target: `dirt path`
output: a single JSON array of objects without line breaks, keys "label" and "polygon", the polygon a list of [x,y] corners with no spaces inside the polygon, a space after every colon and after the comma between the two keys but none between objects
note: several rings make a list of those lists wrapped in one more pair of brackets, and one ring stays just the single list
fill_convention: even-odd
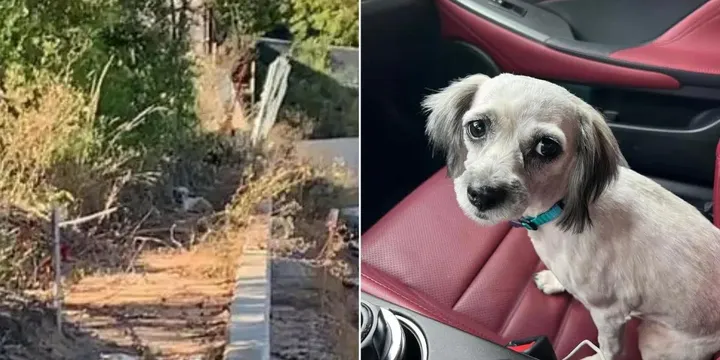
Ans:
[{"label": "dirt path", "polygon": [[0,295],[0,328],[4,332],[0,342],[0,359],[21,360],[58,360],[99,359],[101,353],[124,353],[133,352],[133,348],[124,348],[104,341],[89,335],[71,324],[65,324],[62,335],[58,333],[55,321],[55,313],[44,303],[29,297],[25,297],[2,291]]},{"label": "dirt path", "polygon": [[[143,354],[143,360],[157,359],[184,360],[220,359],[227,338],[226,329],[238,262],[244,245],[255,246],[265,242],[269,231],[269,221],[257,222],[221,237],[211,236],[215,240],[197,245],[190,252],[167,248],[143,251],[130,267],[126,264],[114,269],[112,274],[85,275],[65,291],[65,321],[91,334],[74,336],[69,341],[55,337],[52,311],[48,311],[41,321],[15,321],[22,313],[8,317],[8,321],[18,322],[30,330],[40,323],[40,330],[30,339],[20,339],[30,331],[20,329],[15,342],[33,351],[12,360],[55,360],[98,359],[101,352]],[[357,342],[357,288],[346,284],[342,279],[313,273],[316,269],[289,270],[291,275],[284,279],[273,278],[272,338],[274,359],[351,359],[356,356]],[[303,239],[298,245],[288,239],[287,255],[292,255],[307,244],[314,250],[305,255],[312,259],[320,257],[327,267],[343,273],[344,265],[354,269],[352,276],[357,277],[357,263],[340,264],[345,255],[338,253],[337,240],[325,251],[318,253],[327,239],[326,217],[330,207],[342,207],[357,202],[357,186],[335,181],[343,178],[342,174],[327,171],[316,174],[298,189],[293,188],[277,205],[285,205],[272,215],[294,220],[287,236]],[[213,203],[220,204],[230,198],[238,183],[237,174],[229,174],[227,180],[219,176],[212,192],[201,192]],[[305,167],[300,163],[295,171],[304,175]],[[124,244],[123,239],[117,239],[113,244]],[[0,301],[0,322],[4,311]],[[254,188],[246,192],[255,197]],[[235,186],[220,187],[224,182]],[[123,272],[127,268],[133,268],[133,272]],[[279,186],[271,181],[267,186]],[[4,350],[0,345],[0,360]]]},{"label": "dirt path", "polygon": [[226,325],[229,315],[228,308],[234,285],[235,271],[244,243],[262,241],[267,232],[265,224],[258,223],[231,237],[234,240],[200,245],[192,251],[147,251],[138,260],[138,269],[133,273],[86,277],[71,287],[66,296],[67,318],[100,338],[120,345],[147,349],[159,359],[214,359],[222,356],[222,348],[226,339]]}]

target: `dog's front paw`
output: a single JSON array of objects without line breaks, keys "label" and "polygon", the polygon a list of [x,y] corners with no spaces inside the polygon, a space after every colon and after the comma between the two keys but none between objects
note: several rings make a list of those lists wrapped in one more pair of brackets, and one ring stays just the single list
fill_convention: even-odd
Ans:
[{"label": "dog's front paw", "polygon": [[560,283],[555,275],[549,270],[544,270],[534,274],[534,281],[537,287],[544,293],[549,295],[561,293],[565,291],[564,286]]}]

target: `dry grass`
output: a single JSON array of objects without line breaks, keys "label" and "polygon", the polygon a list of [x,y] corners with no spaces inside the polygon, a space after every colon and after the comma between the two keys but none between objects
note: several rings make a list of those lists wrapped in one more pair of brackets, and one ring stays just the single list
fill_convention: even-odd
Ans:
[{"label": "dry grass", "polygon": [[[170,227],[179,220],[167,198],[169,188],[179,185],[191,186],[208,197],[227,197],[213,194],[216,179],[234,174],[235,179],[222,179],[235,199],[226,205],[227,198],[214,200],[218,207],[227,207],[227,215],[219,217],[223,226],[227,223],[242,223],[252,212],[261,199],[280,198],[319,178],[327,177],[329,171],[316,169],[297,159],[292,153],[293,142],[304,135],[301,127],[306,121],[297,113],[286,113],[279,123],[286,128],[285,134],[273,138],[279,142],[269,152],[253,149],[236,140],[228,141],[219,136],[202,136],[193,144],[182,143],[184,148],[168,158],[150,159],[147,154],[120,147],[123,136],[137,128],[151,112],[164,110],[151,108],[118,126],[120,119],[97,119],[96,114],[103,77],[108,68],[109,62],[97,79],[95,88],[88,94],[70,85],[68,78],[41,73],[29,81],[11,69],[5,73],[3,100],[0,100],[0,196],[2,203],[0,214],[5,218],[19,216],[18,222],[32,223],[32,226],[18,226],[11,221],[0,222],[0,269],[9,257],[30,258],[37,264],[39,254],[46,254],[46,248],[18,249],[16,243],[38,243],[44,241],[49,210],[54,204],[66,208],[66,217],[76,217],[118,206],[122,209],[111,216],[73,230],[68,235],[71,244],[75,236],[108,239],[109,245],[130,248],[136,247],[136,233],[149,226]],[[198,59],[197,105],[200,128],[213,128],[214,124],[226,120],[232,112],[227,100],[218,95],[224,82],[217,80],[227,75],[238,52],[249,51],[242,43],[237,49],[222,50],[218,57],[211,59]],[[216,158],[214,165],[204,162],[207,153],[214,153]],[[107,248],[90,246],[87,252],[106,253]],[[26,268],[16,262],[5,263],[8,267],[20,269]],[[211,222],[218,218],[204,219]]]},{"label": "dry grass", "polygon": [[[224,210],[216,215],[217,219],[205,240],[189,250],[177,249],[159,249],[143,252],[137,260],[135,272],[85,277],[72,287],[67,298],[68,305],[72,310],[70,318],[104,339],[126,346],[149,350],[159,359],[183,359],[190,355],[217,353],[223,344],[227,314],[237,262],[245,245],[251,242],[261,246],[265,244],[269,223],[257,221],[257,215],[267,211],[265,200],[271,199],[281,207],[273,210],[274,216],[297,216],[295,236],[302,236],[322,247],[327,236],[327,229],[322,219],[330,203],[336,204],[334,196],[346,182],[346,173],[339,167],[321,168],[313,167],[294,157],[291,148],[271,153],[268,158],[257,163],[262,172],[251,171]],[[342,237],[333,236],[322,252],[315,248],[317,265],[328,267],[331,274],[342,277],[348,264],[336,258],[344,245]],[[293,211],[291,203],[302,204]],[[315,221],[305,223],[308,218]]]},{"label": "dry grass", "polygon": [[228,116],[232,111],[233,100],[230,95],[232,94],[232,84],[228,75],[230,71],[230,65],[226,63],[220,63],[216,60],[211,58],[206,58],[198,61],[196,65],[198,75],[195,80],[195,86],[197,94],[195,106],[198,118],[202,120],[201,127],[210,132],[219,132],[222,127],[228,120]]},{"label": "dry grass", "polygon": [[[357,205],[358,194],[356,179],[350,170],[340,163],[335,163],[329,166],[311,165],[288,154],[282,163],[280,175],[288,176],[292,181],[285,180],[282,187],[274,186],[278,190],[273,195],[273,238],[277,240],[273,249],[274,257],[290,257],[296,260],[302,259],[310,265],[327,268],[330,274],[344,280],[354,272],[346,258],[348,241],[352,236],[342,221],[334,226],[328,223],[330,211],[352,205]],[[288,174],[296,174],[290,178]]]},{"label": "dry grass", "polygon": [[[0,286],[18,290],[47,289],[52,280],[48,210],[56,204],[65,210],[64,218],[72,218],[115,207],[119,210],[94,221],[64,229],[62,235],[72,257],[67,263],[68,303],[77,316],[71,319],[97,329],[99,333],[127,328],[127,316],[136,316],[142,321],[131,326],[135,330],[115,336],[137,348],[156,346],[165,353],[184,356],[194,351],[213,352],[223,340],[226,306],[244,239],[253,234],[254,218],[270,198],[277,207],[272,211],[275,218],[293,219],[291,237],[301,239],[298,246],[310,246],[321,260],[334,259],[343,242],[333,237],[326,247],[327,229],[324,222],[328,209],[341,197],[358,197],[348,187],[341,168],[316,168],[294,156],[293,144],[304,132],[292,127],[266,148],[254,149],[247,146],[242,134],[232,139],[215,134],[198,133],[197,139],[178,139],[178,149],[172,154],[157,154],[120,147],[123,137],[144,121],[148,113],[164,110],[151,108],[132,119],[97,119],[96,114],[102,75],[91,93],[83,93],[61,77],[46,75],[31,83],[8,70],[0,107]],[[228,119],[230,109],[219,101],[216,79],[224,70],[212,64],[199,77],[197,105],[201,130]],[[216,213],[200,215],[179,212],[169,192],[176,185],[188,186],[213,203]],[[195,307],[210,298],[215,311],[201,311]],[[177,336],[195,337],[202,340],[186,342]],[[105,319],[103,324],[86,323]],[[149,326],[154,321],[163,324]]]},{"label": "dry grass", "polygon": [[[167,194],[172,186],[211,184],[215,175],[238,172],[252,152],[245,148],[237,150],[219,137],[202,136],[190,143],[185,139],[178,139],[179,148],[173,156],[130,149],[121,146],[123,138],[137,128],[149,114],[163,109],[150,108],[132,119],[102,119],[95,117],[104,71],[98,78],[92,92],[85,93],[71,85],[67,78],[41,73],[31,81],[9,70],[5,75],[5,93],[0,105],[0,277],[4,287],[31,288],[47,285],[49,270],[48,255],[49,211],[54,205],[64,209],[63,217],[67,219],[115,208],[120,210],[92,222],[63,230],[63,239],[75,258],[75,275],[81,276],[88,271],[128,269],[146,242],[184,246],[195,240],[197,220],[176,212],[177,206]],[[164,234],[150,233],[139,236],[147,227],[164,228]],[[179,240],[168,231],[172,227],[180,227]],[[217,158],[211,164],[203,160],[211,153]]]},{"label": "dry grass", "polygon": [[[8,286],[23,288],[43,287],[48,283],[50,272],[43,262],[48,256],[48,211],[53,204],[66,208],[66,217],[75,217],[115,207],[120,209],[111,215],[63,232],[64,238],[75,258],[73,278],[97,271],[128,271],[134,269],[134,262],[141,251],[158,245],[187,248],[198,242],[210,241],[242,226],[264,200],[277,199],[281,203],[289,194],[302,195],[300,189],[330,174],[326,169],[315,169],[294,156],[292,148],[295,138],[280,141],[268,151],[248,148],[241,135],[230,141],[220,136],[207,136],[167,159],[148,159],[145,155],[116,146],[124,133],[131,130],[144,119],[145,112],[109,134],[99,134],[93,112],[100,93],[82,94],[61,78],[46,77],[44,81],[28,85],[19,80],[16,88],[9,81],[6,94],[13,104],[0,102],[0,144],[8,145],[0,148],[0,215],[6,221],[0,221],[0,279]],[[224,211],[202,217],[179,214],[169,195],[171,187],[179,185],[192,187]],[[147,163],[158,164],[153,171],[144,170]],[[214,153],[214,163],[206,163],[205,157]],[[214,97],[200,91],[199,98],[209,99]],[[209,121],[216,115],[208,114],[204,121]],[[274,139],[288,139],[282,135]]]},{"label": "dry grass", "polygon": [[[66,83],[50,78],[44,78],[31,89],[8,87],[7,96],[13,101],[0,103],[0,172],[0,194],[5,201],[29,209],[40,211],[48,210],[44,207],[53,200],[58,201],[63,194],[57,192],[44,179],[48,176],[59,157],[71,150],[75,141],[82,138],[81,132],[87,129],[87,119],[84,108],[89,105],[81,93],[73,89]],[[37,103],[21,110],[15,117],[12,112],[18,110],[12,104]],[[38,98],[35,93],[46,94]]]},{"label": "dry grass", "polygon": [[194,81],[196,92],[196,100],[195,107],[200,123],[200,127],[206,131],[214,133],[229,134],[235,130],[248,131],[253,110],[249,104],[241,104],[237,100],[240,96],[236,92],[233,75],[238,65],[238,59],[247,59],[254,50],[248,41],[240,41],[233,47],[226,45],[218,49],[215,55],[196,59],[196,77]]},{"label": "dry grass", "polygon": [[[100,146],[96,125],[95,111],[99,93],[85,94],[72,86],[67,79],[42,73],[30,84],[21,75],[10,72],[6,75],[6,100],[0,103],[0,211],[0,278],[5,286],[23,287],[36,285],[43,257],[47,253],[48,213],[52,204],[64,206],[69,216],[106,209],[114,205],[120,190],[133,176],[133,168],[130,162],[136,154],[129,151],[123,152],[113,149],[114,141],[133,125],[142,121],[145,113],[110,135],[105,147]],[[100,78],[97,82],[99,90]]]}]

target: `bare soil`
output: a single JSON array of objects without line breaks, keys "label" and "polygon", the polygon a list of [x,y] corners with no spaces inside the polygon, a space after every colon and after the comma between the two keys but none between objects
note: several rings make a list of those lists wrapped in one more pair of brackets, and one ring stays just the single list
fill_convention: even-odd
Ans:
[{"label": "bare soil", "polygon": [[[190,251],[168,248],[146,249],[131,261],[131,265],[112,269],[110,274],[84,275],[65,290],[65,330],[62,336],[57,333],[53,313],[47,305],[48,291],[32,294],[46,302],[25,301],[20,305],[0,298],[0,359],[25,360],[99,360],[100,354],[121,353],[136,355],[144,360],[155,359],[188,360],[221,358],[226,339],[226,326],[229,316],[229,306],[234,288],[236,268],[244,246],[262,246],[266,240],[270,223],[257,221],[224,236],[196,245]],[[328,239],[325,218],[330,207],[341,207],[345,201],[358,201],[355,184],[337,187],[319,178],[300,194],[288,194],[285,209],[275,216],[291,220],[292,226],[279,249],[274,248],[273,270],[281,274],[278,264],[297,264],[298,268],[284,268],[301,277],[273,278],[271,325],[272,359],[357,359],[357,286],[345,281],[348,277],[357,278],[357,261],[348,258],[347,249],[337,237],[324,247]],[[221,203],[233,194],[229,186],[222,194],[213,192],[206,197],[213,203]],[[297,199],[302,205],[298,211],[293,199]],[[81,241],[94,241],[87,237]],[[298,246],[307,248],[299,252]]]},{"label": "bare soil", "polygon": [[45,301],[14,299],[10,294],[0,300],[0,329],[5,329],[5,333],[0,332],[0,359],[25,360],[91,360],[100,359],[100,354],[129,354],[144,359],[186,360],[191,359],[221,359],[226,339],[226,327],[229,316],[229,305],[234,288],[236,268],[244,245],[264,242],[268,230],[265,222],[255,222],[249,226],[220,240],[201,244],[189,251],[163,249],[147,250],[137,258],[134,272],[86,276],[66,290],[64,309],[65,330],[63,337],[57,333],[54,312],[48,306],[49,292],[33,293],[34,297]]},{"label": "bare soil", "polygon": [[57,330],[54,312],[45,303],[27,298],[23,298],[4,292],[0,298],[0,328],[2,332],[0,343],[0,359],[17,360],[71,360],[98,359],[101,353],[136,353],[135,349],[128,347],[124,348],[93,336],[81,330],[72,324],[64,324],[62,335]]},{"label": "bare soil", "polygon": [[263,241],[267,233],[266,225],[257,223],[224,241],[202,244],[191,251],[154,250],[141,255],[138,261],[139,269],[134,273],[87,277],[71,287],[66,298],[67,318],[101,338],[121,345],[149,350],[157,359],[210,359],[221,358],[226,338],[226,326],[229,316],[229,306],[234,286],[235,271],[245,243]]},{"label": "bare soil", "polygon": [[306,359],[329,360],[346,360],[357,359],[358,339],[357,318],[358,288],[343,283],[340,278],[329,274],[326,268],[313,266],[305,262],[284,258],[274,258],[272,266],[271,348],[271,360],[297,360]]}]

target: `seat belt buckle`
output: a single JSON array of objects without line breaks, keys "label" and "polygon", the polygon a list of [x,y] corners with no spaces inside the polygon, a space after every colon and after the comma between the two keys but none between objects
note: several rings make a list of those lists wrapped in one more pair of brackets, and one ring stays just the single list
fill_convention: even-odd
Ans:
[{"label": "seat belt buckle", "polygon": [[527,355],[538,360],[557,360],[552,344],[546,336],[539,336],[535,337],[531,337],[509,342],[505,347],[516,352]]}]

